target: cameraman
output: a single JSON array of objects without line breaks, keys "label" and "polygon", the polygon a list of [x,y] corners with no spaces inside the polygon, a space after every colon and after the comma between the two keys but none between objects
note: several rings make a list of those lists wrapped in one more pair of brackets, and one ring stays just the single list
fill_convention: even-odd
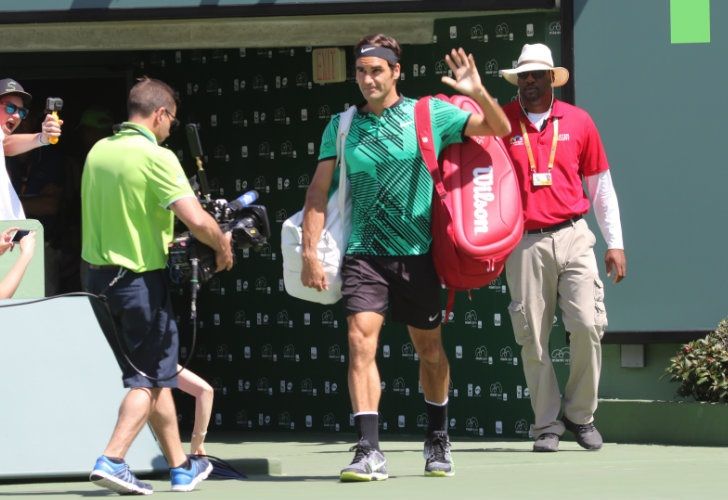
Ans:
[{"label": "cameraman", "polygon": [[124,386],[130,389],[121,403],[115,428],[109,442],[90,475],[90,481],[122,494],[152,494],[152,487],[136,478],[124,461],[128,449],[145,423],[150,422],[169,464],[173,491],[190,491],[210,473],[212,466],[205,457],[185,456],[180,440],[176,412],[170,389],[177,386],[178,332],[170,302],[166,270],[167,248],[173,237],[174,214],[186,225],[198,240],[215,250],[217,271],[231,269],[233,262],[230,233],[223,234],[215,221],[200,205],[174,153],[160,146],[178,123],[175,117],[177,108],[174,90],[162,81],[144,77],[131,88],[127,103],[129,118],[115,135],[99,141],[88,154],[82,177],[82,257],[89,265],[87,288],[90,292],[105,296],[118,332],[132,361],[147,377],[139,373],[114,350],[122,370]]}]

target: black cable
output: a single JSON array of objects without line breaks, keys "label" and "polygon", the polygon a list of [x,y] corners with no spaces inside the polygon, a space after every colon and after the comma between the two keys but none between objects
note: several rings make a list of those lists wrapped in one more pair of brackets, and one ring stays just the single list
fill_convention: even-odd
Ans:
[{"label": "black cable", "polygon": [[[109,318],[114,338],[124,359],[129,366],[140,375],[151,381],[158,382],[162,382],[170,380],[178,376],[182,371],[186,369],[193,357],[196,346],[197,329],[196,312],[196,288],[200,286],[197,280],[197,276],[193,276],[194,280],[192,286],[194,291],[191,308],[191,312],[193,328],[191,345],[189,355],[183,364],[180,362],[181,368],[174,375],[163,378],[156,378],[146,374],[135,365],[130,358],[130,354],[117,329],[115,320],[105,296],[86,292],[71,292],[25,301],[16,303],[0,304],[0,308],[16,307],[25,306],[65,297],[87,297],[103,304]],[[197,266],[192,266],[195,271]]]},{"label": "black cable", "polygon": [[0,308],[14,307],[23,306],[55,299],[65,297],[77,296],[98,297],[97,295],[86,292],[69,292],[61,294],[30,300],[25,301],[21,302],[16,302],[5,304],[0,304]]}]

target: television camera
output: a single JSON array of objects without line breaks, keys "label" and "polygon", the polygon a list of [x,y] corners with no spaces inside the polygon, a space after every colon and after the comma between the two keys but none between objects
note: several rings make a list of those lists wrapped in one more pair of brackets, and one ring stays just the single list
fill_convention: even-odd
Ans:
[{"label": "television camera", "polygon": [[[257,191],[249,191],[230,202],[224,199],[211,199],[202,162],[202,149],[199,137],[197,124],[188,124],[186,128],[188,142],[198,168],[197,177],[199,184],[199,200],[202,206],[215,220],[223,232],[232,232],[232,241],[233,249],[260,248],[270,236],[270,226],[266,208],[262,205],[254,204],[258,197]],[[207,281],[215,274],[216,264],[214,250],[196,239],[188,230],[177,235],[169,246],[168,266],[171,282],[178,287],[190,283],[194,293],[199,285]]]}]

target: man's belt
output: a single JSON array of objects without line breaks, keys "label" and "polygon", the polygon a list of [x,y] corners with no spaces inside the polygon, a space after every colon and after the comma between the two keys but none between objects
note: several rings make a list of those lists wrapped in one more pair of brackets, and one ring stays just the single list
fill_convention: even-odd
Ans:
[{"label": "man's belt", "polygon": [[526,230],[526,234],[541,234],[553,232],[567,227],[572,226],[584,217],[582,215],[578,215],[567,220],[553,225],[538,229]]},{"label": "man's belt", "polygon": [[89,269],[98,270],[117,270],[122,266],[114,265],[102,265],[88,264]]}]

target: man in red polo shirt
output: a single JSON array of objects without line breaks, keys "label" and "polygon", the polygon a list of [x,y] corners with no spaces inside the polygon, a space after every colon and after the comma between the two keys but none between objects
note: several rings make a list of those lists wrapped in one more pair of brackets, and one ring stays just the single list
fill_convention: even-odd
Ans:
[{"label": "man in red polo shirt", "polygon": [[[525,217],[525,235],[506,263],[506,276],[512,299],[509,309],[516,341],[522,348],[522,359],[534,415],[531,431],[535,439],[533,450],[539,452],[557,452],[560,436],[567,430],[573,432],[578,443],[585,449],[596,450],[602,447],[602,438],[594,424],[601,363],[601,340],[607,321],[603,300],[604,294],[593,249],[596,239],[583,217],[588,212],[591,201],[602,234],[608,247],[605,257],[606,270],[616,284],[625,277],[626,267],[618,205],[605,152],[598,132],[590,116],[584,110],[553,98],[553,88],[563,86],[569,79],[568,69],[554,66],[551,51],[543,44],[525,44],[515,69],[500,72],[508,82],[518,86],[518,99],[503,107],[513,130],[505,140],[519,179]],[[562,400],[549,353],[549,338],[557,303],[570,336],[570,375],[564,390],[562,415]]]}]

